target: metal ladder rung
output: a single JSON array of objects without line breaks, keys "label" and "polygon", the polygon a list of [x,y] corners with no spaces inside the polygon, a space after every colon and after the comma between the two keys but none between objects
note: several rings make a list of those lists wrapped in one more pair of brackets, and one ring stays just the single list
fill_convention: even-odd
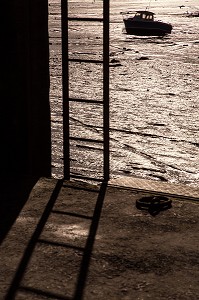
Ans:
[{"label": "metal ladder rung", "polygon": [[84,102],[83,103],[98,104],[103,105],[103,101],[98,100],[86,99],[71,98],[67,99],[72,102],[82,102],[80,103]]},{"label": "metal ladder rung", "polygon": [[83,141],[83,142],[96,143],[104,143],[104,141],[102,140],[89,139],[85,138],[71,137],[69,137],[70,140]]},{"label": "metal ladder rung", "polygon": [[73,62],[83,63],[81,62],[86,63],[92,63],[99,64],[97,63],[102,64],[103,64],[103,60],[97,60],[89,59],[91,60],[87,59],[77,59],[73,58],[75,59],[69,58],[68,57],[68,61]]},{"label": "metal ladder rung", "polygon": [[81,21],[96,22],[103,22],[103,18],[91,17],[68,17],[67,20],[70,21]]}]

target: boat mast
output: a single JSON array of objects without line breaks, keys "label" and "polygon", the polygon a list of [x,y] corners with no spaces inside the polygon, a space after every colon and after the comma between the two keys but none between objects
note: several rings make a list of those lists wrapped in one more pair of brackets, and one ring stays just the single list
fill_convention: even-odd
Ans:
[{"label": "boat mast", "polygon": [[150,9],[151,0],[149,0],[149,4],[150,5],[146,6],[146,10],[149,9]]}]

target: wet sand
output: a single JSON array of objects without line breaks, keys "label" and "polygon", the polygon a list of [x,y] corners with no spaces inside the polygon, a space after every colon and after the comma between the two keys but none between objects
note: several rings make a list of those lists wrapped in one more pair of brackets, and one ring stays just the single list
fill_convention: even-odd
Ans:
[{"label": "wet sand", "polygon": [[[197,186],[199,179],[199,171],[198,149],[199,145],[198,96],[198,46],[199,42],[198,35],[198,18],[187,18],[186,12],[195,10],[197,6],[197,1],[166,1],[151,1],[150,10],[156,13],[156,18],[171,23],[173,27],[172,34],[162,38],[128,36],[123,31],[123,21],[120,12],[145,8],[150,3],[146,1],[132,2],[111,1],[110,30],[110,114],[111,178],[126,176],[137,177],[174,183],[180,183]],[[51,98],[53,133],[53,176],[62,176],[62,163],[61,86],[60,25],[60,7],[52,1],[49,15],[50,23],[51,63]],[[97,24],[71,23],[69,33],[70,44],[69,49],[70,57],[81,58],[100,59],[102,55],[102,27]],[[102,100],[102,66],[70,63],[70,97]],[[101,138],[102,132],[102,111],[100,107],[96,107],[86,104],[70,104],[70,127],[71,135],[76,136],[95,138]],[[71,171],[75,174],[81,174],[93,177],[101,175],[103,158],[99,146],[73,142],[71,146]],[[69,15],[74,16],[101,16],[102,10],[101,1],[69,2]],[[180,8],[180,4],[186,6]]]}]

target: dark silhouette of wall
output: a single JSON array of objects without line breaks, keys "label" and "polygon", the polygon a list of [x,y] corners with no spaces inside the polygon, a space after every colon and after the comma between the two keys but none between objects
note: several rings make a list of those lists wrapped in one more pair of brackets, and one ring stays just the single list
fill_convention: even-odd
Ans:
[{"label": "dark silhouette of wall", "polygon": [[28,198],[29,194],[40,176],[51,176],[51,142],[50,119],[49,90],[49,58],[48,35],[48,0],[1,0],[0,11],[0,93],[0,156],[1,160],[0,167],[0,244],[4,239]]},{"label": "dark silhouette of wall", "polygon": [[0,81],[0,131],[1,153],[0,177],[11,176],[50,176],[51,172],[51,147],[50,116],[49,93],[49,58],[48,35],[48,0],[2,0],[0,12],[0,36],[1,40],[0,45],[1,64]]}]

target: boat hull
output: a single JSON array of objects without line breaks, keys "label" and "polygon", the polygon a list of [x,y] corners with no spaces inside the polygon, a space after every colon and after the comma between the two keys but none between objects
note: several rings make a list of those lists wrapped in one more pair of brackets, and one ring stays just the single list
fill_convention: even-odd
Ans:
[{"label": "boat hull", "polygon": [[145,36],[163,36],[167,34],[170,34],[172,30],[172,25],[170,25],[170,24],[157,21],[153,21],[151,22],[147,21],[147,22],[142,21],[142,22],[130,20],[128,19],[124,19],[124,23],[126,31],[127,34]]}]

